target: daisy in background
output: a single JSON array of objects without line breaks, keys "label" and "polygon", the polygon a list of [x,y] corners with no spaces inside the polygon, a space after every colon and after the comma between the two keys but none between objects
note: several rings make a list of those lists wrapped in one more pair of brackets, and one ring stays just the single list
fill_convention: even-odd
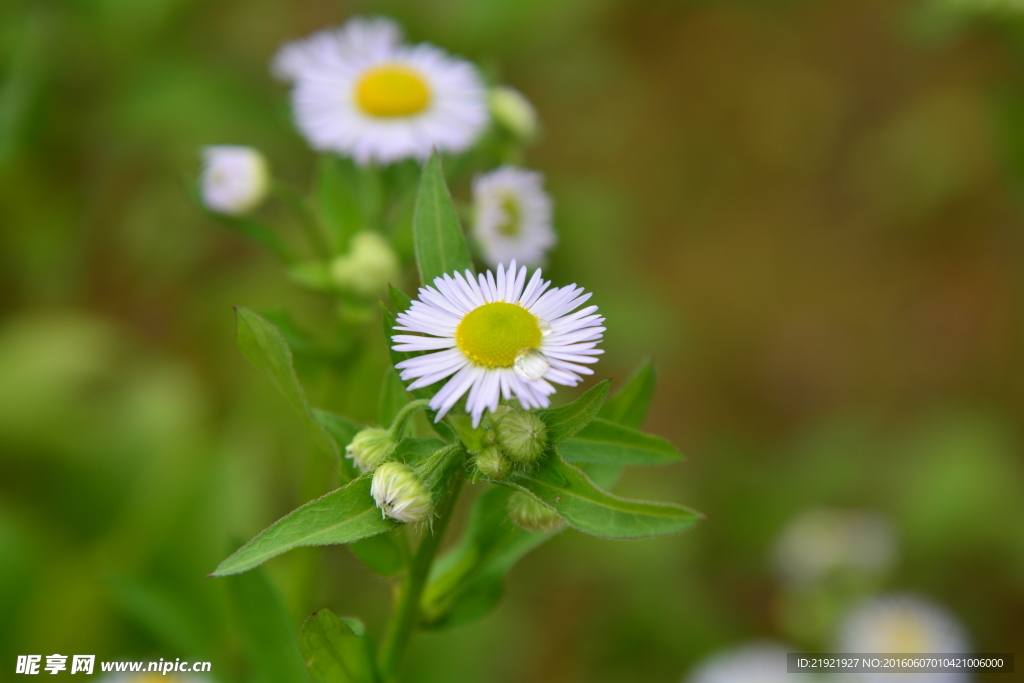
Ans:
[{"label": "daisy in background", "polygon": [[514,260],[530,265],[541,265],[548,250],[554,246],[556,238],[552,225],[552,200],[543,188],[543,174],[510,166],[504,166],[493,171],[477,176],[473,183],[474,218],[472,232],[483,253],[484,259],[492,266]]},{"label": "daisy in background", "polygon": [[[942,608],[926,600],[908,595],[891,595],[870,600],[850,613],[843,621],[839,629],[837,651],[845,653],[908,653],[929,654],[969,652],[968,638],[964,629],[952,615]],[[969,680],[966,673],[920,673],[913,676],[914,680],[924,683],[932,681],[950,683]],[[865,674],[849,674],[850,680],[861,681],[906,681],[908,676],[902,674]]]},{"label": "daisy in background", "polygon": [[477,427],[485,409],[496,410],[500,399],[516,398],[525,409],[546,408],[555,389],[551,383],[575,387],[591,369],[584,364],[594,363],[603,351],[595,348],[605,330],[604,319],[593,305],[577,310],[592,296],[574,285],[549,289],[550,282],[542,279],[537,269],[527,284],[525,265],[517,271],[515,260],[506,269],[498,264],[496,274],[491,271],[475,276],[470,271],[435,278],[432,286],[423,286],[409,310],[398,314],[395,330],[417,333],[392,335],[393,350],[405,352],[432,352],[397,363],[402,380],[413,380],[409,390],[425,387],[451,377],[429,402],[438,422],[467,391],[466,408]]},{"label": "daisy in background", "polygon": [[864,511],[815,508],[802,513],[787,525],[778,539],[774,551],[774,560],[780,574],[791,584],[804,585],[820,580],[836,570],[854,570],[870,574],[882,573],[892,565],[896,552],[896,539],[890,524],[880,515]]},{"label": "daisy in background", "polygon": [[409,45],[401,43],[401,30],[388,19],[354,18],[338,29],[319,32],[283,47],[272,62],[272,72],[293,84],[291,98],[297,126],[313,148],[353,157],[359,164],[388,163],[407,158],[426,159],[434,148],[442,152],[458,153],[468,148],[488,124],[487,92],[475,66],[428,44]]},{"label": "daisy in background", "polygon": [[266,160],[260,152],[250,147],[230,145],[206,146],[202,151],[203,167],[200,176],[200,193],[203,205],[212,212],[236,216],[244,214],[254,209],[265,199],[270,184],[270,176]]},{"label": "daisy in background", "polygon": [[[715,654],[696,667],[686,679],[686,683],[782,683],[795,680],[794,675],[787,674],[787,653],[796,651],[783,645],[770,642],[749,644]],[[798,677],[800,681],[814,681],[814,677],[809,679],[805,673]]]}]

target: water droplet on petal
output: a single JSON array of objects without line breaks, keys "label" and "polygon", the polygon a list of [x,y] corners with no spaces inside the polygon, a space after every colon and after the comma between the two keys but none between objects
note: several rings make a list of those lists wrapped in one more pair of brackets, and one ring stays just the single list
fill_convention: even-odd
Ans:
[{"label": "water droplet on petal", "polygon": [[534,348],[524,350],[518,354],[514,362],[514,372],[523,379],[530,381],[535,381],[541,379],[550,367],[550,362],[544,353]]},{"label": "water droplet on petal", "polygon": [[552,330],[552,326],[550,322],[546,320],[538,318],[538,326],[541,332],[542,337],[546,337],[551,334]]}]

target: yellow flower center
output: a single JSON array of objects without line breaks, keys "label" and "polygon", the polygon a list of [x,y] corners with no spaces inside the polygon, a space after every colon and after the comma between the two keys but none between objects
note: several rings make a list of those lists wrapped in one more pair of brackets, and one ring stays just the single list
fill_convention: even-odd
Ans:
[{"label": "yellow flower center", "polygon": [[501,207],[505,217],[505,220],[497,225],[498,232],[504,235],[512,237],[516,236],[520,230],[521,213],[518,204],[512,196],[506,196],[501,203]]},{"label": "yellow flower center", "polygon": [[502,302],[492,302],[480,306],[466,314],[456,329],[455,338],[458,346],[474,364],[490,368],[507,368],[513,366],[518,355],[526,350],[540,347],[542,332],[537,317],[519,305]]},{"label": "yellow flower center", "polygon": [[355,99],[358,106],[369,115],[380,117],[398,117],[409,116],[422,112],[430,103],[432,94],[428,83],[420,73],[403,65],[392,64],[379,66],[368,69],[355,85]]}]

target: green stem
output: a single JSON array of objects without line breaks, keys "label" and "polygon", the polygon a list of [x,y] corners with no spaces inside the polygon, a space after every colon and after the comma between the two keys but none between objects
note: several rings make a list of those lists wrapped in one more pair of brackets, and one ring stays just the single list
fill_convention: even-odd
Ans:
[{"label": "green stem", "polygon": [[441,541],[462,486],[462,476],[455,476],[451,491],[440,501],[437,509],[438,515],[421,540],[412,563],[401,584],[396,603],[379,651],[378,666],[383,682],[393,681],[418,620],[421,596]]},{"label": "green stem", "polygon": [[321,229],[305,202],[303,197],[291,187],[278,181],[274,181],[272,185],[272,192],[293,210],[315,254],[320,258],[327,259],[330,255],[330,247]]},{"label": "green stem", "polygon": [[406,421],[412,413],[429,408],[429,399],[416,399],[404,405],[395,417],[389,430],[389,437],[396,442],[402,437]]}]

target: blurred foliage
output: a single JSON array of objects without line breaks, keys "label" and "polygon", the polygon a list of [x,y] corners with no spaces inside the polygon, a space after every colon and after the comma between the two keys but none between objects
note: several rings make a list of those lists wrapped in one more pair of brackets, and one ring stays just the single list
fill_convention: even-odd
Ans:
[{"label": "blurred foliage", "polygon": [[[590,288],[610,323],[602,373],[620,380],[653,349],[662,377],[647,427],[680,445],[691,463],[675,470],[629,473],[619,491],[689,501],[710,519],[688,537],[648,540],[614,548],[569,531],[513,569],[502,606],[478,626],[423,637],[413,647],[409,681],[673,681],[707,653],[756,636],[802,638],[801,647],[823,647],[829,636],[787,630],[793,604],[770,566],[772,543],[786,523],[808,507],[828,505],[875,510],[893,521],[901,555],[881,588],[916,591],[944,604],[966,624],[979,651],[1008,651],[1024,640],[1024,516],[1022,287],[1024,283],[1024,22],[1011,3],[944,1],[620,2],[605,0],[410,2],[103,0],[76,3],[6,0],[0,8],[0,615],[0,661],[28,653],[96,653],[99,659],[181,657],[212,660],[217,679],[239,682],[295,663],[245,657],[255,646],[224,582],[204,578],[230,550],[288,510],[332,488],[330,468],[288,406],[235,350],[232,304],[251,306],[282,325],[315,403],[371,423],[384,353],[354,358],[348,388],[306,371],[302,354],[346,354],[344,339],[311,337],[304,330],[331,329],[332,308],[293,286],[270,258],[194,209],[186,190],[203,144],[249,144],[264,150],[278,176],[307,188],[316,162],[290,124],[284,90],[267,73],[268,58],[281,43],[359,12],[394,14],[412,35],[474,58],[534,101],[546,132],[527,162],[547,174],[561,237],[551,274]],[[266,578],[238,590],[278,590],[295,626],[315,607],[365,614],[368,628],[379,627],[386,589],[341,548],[301,549],[266,564]],[[375,319],[357,334],[380,335]]]}]

